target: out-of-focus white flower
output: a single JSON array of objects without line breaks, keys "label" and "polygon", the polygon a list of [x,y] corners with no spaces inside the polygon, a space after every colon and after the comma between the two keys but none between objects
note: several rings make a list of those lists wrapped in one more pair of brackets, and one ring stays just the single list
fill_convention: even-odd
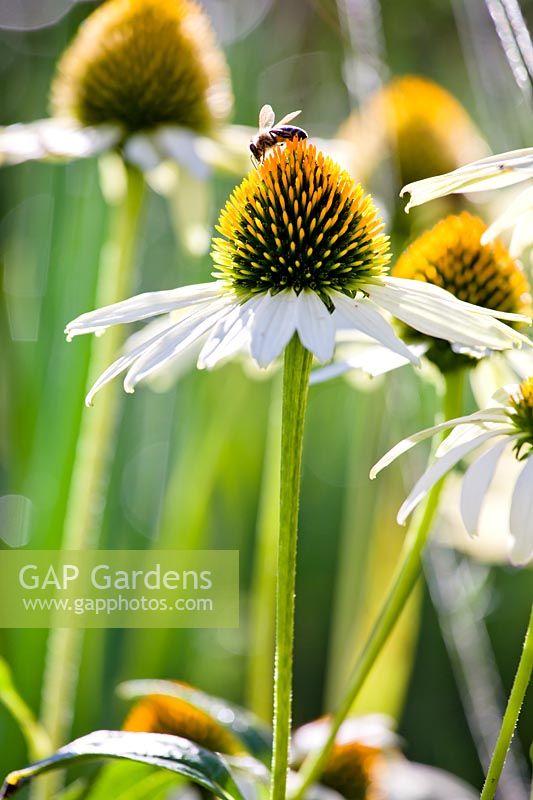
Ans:
[{"label": "out-of-focus white flower", "polygon": [[118,148],[126,160],[149,172],[166,159],[179,162],[198,178],[204,178],[212,167],[223,163],[228,170],[235,166],[239,174],[246,170],[247,149],[245,135],[240,127],[230,132],[224,123],[232,107],[232,96],[229,75],[223,52],[218,46],[207,15],[194,0],[108,0],[89,16],[60,60],[51,91],[52,117],[27,124],[16,124],[0,129],[0,164],[16,164],[30,160],[57,160],[85,158]]},{"label": "out-of-focus white flower", "polygon": [[[320,778],[320,782],[310,788],[305,797],[328,800],[325,789],[349,800],[453,800],[475,800],[478,796],[474,790],[462,781],[442,770],[409,761],[400,752],[400,739],[393,730],[394,722],[383,714],[348,718],[341,727]],[[320,748],[326,741],[330,728],[330,720],[326,717],[303,726],[295,731],[292,742],[293,750],[293,763],[296,767],[312,752]],[[294,785],[298,785],[297,772],[293,779]]]},{"label": "out-of-focus white flower", "polygon": [[397,521],[402,525],[436,483],[463,459],[479,448],[491,444],[471,465],[463,478],[461,497],[461,513],[467,531],[473,536],[477,534],[482,505],[500,459],[506,448],[511,448],[517,459],[525,462],[516,480],[510,508],[511,560],[517,564],[527,563],[533,556],[533,457],[533,378],[528,378],[520,384],[508,385],[493,397],[491,406],[470,415],[450,420],[419,432],[403,440],[388,452],[373,468],[370,474],[372,480],[384,468],[417,444],[442,431],[452,429],[451,433],[437,449],[435,459],[417,482],[398,512]]}]

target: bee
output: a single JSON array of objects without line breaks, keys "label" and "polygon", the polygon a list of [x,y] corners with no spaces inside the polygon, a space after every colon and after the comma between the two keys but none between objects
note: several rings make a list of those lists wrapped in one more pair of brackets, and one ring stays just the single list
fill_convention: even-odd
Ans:
[{"label": "bee", "polygon": [[257,165],[262,162],[266,154],[271,148],[295,137],[301,140],[306,139],[308,135],[305,130],[287,124],[302,112],[300,110],[289,113],[276,124],[274,111],[270,105],[264,105],[261,109],[259,116],[259,130],[257,134],[251,141],[249,147],[255,164]]}]

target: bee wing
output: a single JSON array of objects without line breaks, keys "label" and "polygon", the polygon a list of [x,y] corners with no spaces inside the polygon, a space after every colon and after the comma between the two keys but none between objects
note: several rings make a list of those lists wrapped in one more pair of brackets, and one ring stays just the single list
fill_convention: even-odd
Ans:
[{"label": "bee wing", "polygon": [[301,114],[301,110],[297,110],[297,111],[292,112],[283,117],[277,124],[278,127],[281,126],[285,125],[296,117],[300,114]]},{"label": "bee wing", "polygon": [[266,104],[261,109],[259,115],[259,129],[270,128],[274,125],[275,119],[275,115],[273,110],[270,105]]}]

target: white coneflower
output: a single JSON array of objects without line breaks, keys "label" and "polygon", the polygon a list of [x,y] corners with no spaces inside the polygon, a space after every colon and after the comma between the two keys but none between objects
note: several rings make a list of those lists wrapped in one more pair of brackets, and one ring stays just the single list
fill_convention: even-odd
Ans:
[{"label": "white coneflower", "polygon": [[372,469],[370,478],[374,478],[382,469],[418,443],[442,431],[454,429],[437,450],[435,460],[418,481],[398,512],[398,521],[401,525],[432,488],[442,477],[471,452],[489,443],[489,449],[473,462],[463,478],[461,498],[461,513],[467,531],[473,536],[477,533],[481,508],[499,460],[505,449],[511,447],[517,459],[526,462],[516,482],[510,509],[511,559],[516,564],[527,563],[533,556],[533,444],[533,377],[523,382],[505,387],[494,396],[491,406],[470,415],[446,421],[406,438],[388,452]]},{"label": "white coneflower", "polygon": [[[409,797],[423,798],[428,800],[475,800],[477,793],[469,786],[451,774],[439,769],[410,761],[403,756],[399,748],[400,740],[393,729],[394,721],[381,713],[348,718],[341,726],[327,760],[309,796],[323,796],[319,790],[324,787],[349,800],[398,800]],[[294,764],[298,765],[311,754],[322,747],[330,731],[331,721],[327,716],[302,726],[295,731],[293,738]],[[295,786],[298,778],[297,772],[294,777]]]},{"label": "white coneflower", "polygon": [[[458,299],[496,311],[527,315],[531,313],[531,296],[527,277],[522,269],[499,240],[483,243],[487,228],[480,218],[464,213],[446,217],[415,240],[401,256],[392,271],[393,276],[412,279],[444,288]],[[408,364],[408,360],[396,353],[391,353],[366,337],[343,334],[339,336],[335,362],[314,372],[312,380],[316,383],[359,368],[374,377]],[[458,342],[450,344],[443,340],[421,335],[415,331],[406,329],[403,336],[414,355],[424,356],[438,367],[442,373],[465,367],[473,368],[493,352],[490,348],[470,347]],[[526,377],[533,368],[533,354],[529,348],[523,353],[508,351],[503,354],[510,378]]]},{"label": "white coneflower", "polygon": [[223,209],[218,227],[221,237],[214,240],[212,254],[215,264],[214,281],[168,291],[149,293],[85,314],[68,324],[66,331],[68,338],[87,333],[101,333],[110,326],[149,318],[182,309],[187,311],[174,321],[170,315],[148,340],[130,349],[101,376],[89,394],[88,402],[99,388],[126,369],[125,390],[131,393],[140,381],[187,354],[206,336],[197,365],[209,368],[245,349],[262,368],[276,359],[296,332],[305,348],[323,362],[333,358],[337,330],[358,330],[415,364],[419,360],[396,335],[379,309],[384,309],[422,333],[473,348],[480,347],[502,350],[522,345],[526,337],[498,319],[529,321],[528,317],[469,305],[438,286],[388,275],[388,241],[382,232],[383,225],[370,199],[345,171],[305,140],[294,140],[276,149],[236,189]]},{"label": "white coneflower", "polygon": [[218,134],[233,105],[227,66],[205,13],[194,0],[108,0],[89,16],[59,62],[51,93],[52,117],[27,124],[15,124],[0,130],[0,163],[17,163],[34,159],[84,158],[118,147],[126,159],[143,169],[150,169],[166,158],[179,161],[197,174],[204,175],[209,161],[217,160]]},{"label": "white coneflower", "polygon": [[[409,194],[410,198],[405,209],[407,213],[411,208],[450,194],[479,192],[507,187],[533,178],[533,146],[495,155],[465,165],[448,173],[410,183],[403,187],[401,195]],[[486,231],[483,238],[483,244],[491,241],[504,230],[513,228],[510,251],[513,256],[519,255],[533,243],[533,187],[529,186],[518,195],[504,212]]]}]

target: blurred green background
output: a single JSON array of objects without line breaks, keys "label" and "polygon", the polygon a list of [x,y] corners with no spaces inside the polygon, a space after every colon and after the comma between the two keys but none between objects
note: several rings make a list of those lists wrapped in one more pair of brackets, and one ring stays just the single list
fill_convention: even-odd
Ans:
[{"label": "blurred green background", "polygon": [[[120,725],[126,709],[113,692],[119,680],[146,676],[178,678],[244,704],[250,637],[250,601],[257,517],[271,399],[276,381],[252,379],[236,364],[210,374],[191,372],[164,393],[145,388],[122,398],[121,418],[105,510],[101,546],[110,548],[191,547],[238,548],[241,555],[241,628],[234,631],[89,631],[85,639],[73,733]],[[0,171],[0,338],[0,534],[18,546],[58,549],[83,401],[90,341],[83,339],[67,345],[62,331],[66,322],[94,305],[97,264],[106,229],[106,209],[100,190],[95,160],[64,165],[27,164]],[[494,151],[531,144],[532,116],[526,93],[518,89],[483,0],[382,0],[380,6],[371,2],[213,0],[206,4],[222,39],[231,70],[235,99],[234,121],[255,126],[259,106],[269,101],[280,114],[302,107],[302,125],[315,136],[333,136],[374,77],[415,73],[433,78],[462,100]],[[369,467],[397,438],[432,419],[435,397],[433,388],[406,369],[382,383],[359,390],[342,379],[312,389],[305,447],[299,560],[294,721],[299,724],[320,715],[340,692],[358,629],[368,623],[383,592],[404,532],[393,522],[405,483],[423,464],[422,452],[404,475],[398,467],[373,485],[367,479]],[[479,786],[483,778],[479,758],[434,603],[424,588],[364,697],[360,709],[395,714],[409,757],[445,768]],[[10,17],[10,3],[1,1],[0,21],[1,125],[46,117],[48,89],[58,55],[95,3],[77,3],[61,16],[52,2],[30,8],[23,25]],[[467,607],[475,630],[486,624],[504,691],[509,691],[531,599],[531,573],[504,566],[486,567],[457,556],[480,595]],[[176,239],[165,201],[151,192],[147,198],[136,268],[138,290],[156,290],[209,278],[210,259],[191,257]],[[11,666],[19,692],[38,713],[47,635],[45,631],[0,630],[0,652]],[[22,736],[5,710],[0,706],[0,772],[5,773],[28,761]],[[519,725],[522,766],[533,735],[532,697]],[[215,178],[211,222],[236,181]],[[486,679],[484,655],[470,679]],[[533,22],[533,1],[521,2],[523,14]],[[438,555],[430,571],[447,579]],[[355,32],[348,29],[343,11],[352,9]],[[4,533],[17,529],[16,543]],[[491,699],[499,689],[488,681]]]}]

